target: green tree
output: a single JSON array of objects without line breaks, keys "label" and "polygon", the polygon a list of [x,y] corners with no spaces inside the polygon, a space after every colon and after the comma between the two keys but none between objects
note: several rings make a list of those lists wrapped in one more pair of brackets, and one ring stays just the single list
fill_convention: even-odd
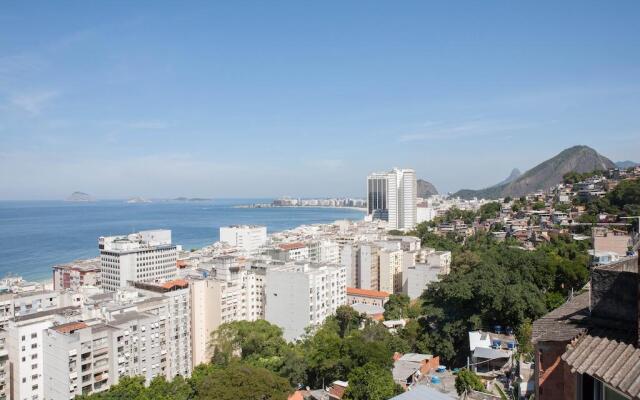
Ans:
[{"label": "green tree", "polygon": [[496,218],[499,214],[502,208],[500,203],[496,202],[491,202],[482,205],[479,210],[478,213],[481,221],[484,221],[488,219]]},{"label": "green tree", "polygon": [[361,367],[355,368],[348,376],[349,385],[345,391],[344,400],[386,400],[397,394],[401,391],[394,382],[390,370],[381,367],[372,363],[369,363]]},{"label": "green tree", "polygon": [[146,390],[149,399],[168,400],[185,400],[190,399],[193,395],[193,390],[188,381],[181,376],[178,376],[171,381],[167,381],[164,376],[156,376],[151,382],[149,386]]},{"label": "green tree", "polygon": [[391,320],[400,319],[406,316],[410,304],[410,300],[408,296],[404,294],[391,294],[388,301],[384,305],[384,318],[387,320]]},{"label": "green tree", "polygon": [[456,377],[455,382],[455,387],[459,396],[466,391],[472,390],[484,392],[485,390],[484,386],[482,382],[478,376],[473,372],[465,368],[459,371]]},{"label": "green tree", "polygon": [[286,400],[292,390],[286,379],[280,377],[268,370],[240,362],[233,362],[224,367],[215,368],[201,379],[196,388],[196,399],[207,400],[235,400],[239,399],[254,400]]},{"label": "green tree", "polygon": [[351,307],[346,305],[342,305],[344,306],[340,306],[336,309],[336,313],[334,317],[338,324],[340,336],[343,337],[353,330],[358,329],[363,321],[366,317],[359,313]]},{"label": "green tree", "polygon": [[213,349],[213,362],[223,366],[229,363],[234,356],[238,356],[243,360],[258,366],[263,366],[275,371],[280,368],[283,354],[287,348],[287,344],[282,335],[282,329],[264,320],[255,321],[236,321],[221,325],[216,331],[212,332],[211,345]]},{"label": "green tree", "polygon": [[615,206],[623,213],[627,215],[636,215],[640,214],[640,180],[636,179],[634,180],[625,180],[620,182],[612,191],[607,194],[607,199],[611,205]]},{"label": "green tree", "polygon": [[342,339],[338,333],[339,329],[335,321],[328,321],[322,326],[316,330],[314,334],[307,337],[302,344],[307,371],[307,382],[309,387],[318,387],[322,385],[323,381],[330,382],[337,379],[344,379],[345,373],[346,372],[342,358]]},{"label": "green tree", "polygon": [[532,325],[530,320],[526,318],[518,328],[516,332],[516,335],[518,343],[518,351],[529,360],[532,360],[533,356],[533,345],[531,340],[532,338]]},{"label": "green tree", "polygon": [[532,209],[538,211],[543,209],[547,206],[546,205],[545,203],[541,201],[538,201],[532,204]]}]

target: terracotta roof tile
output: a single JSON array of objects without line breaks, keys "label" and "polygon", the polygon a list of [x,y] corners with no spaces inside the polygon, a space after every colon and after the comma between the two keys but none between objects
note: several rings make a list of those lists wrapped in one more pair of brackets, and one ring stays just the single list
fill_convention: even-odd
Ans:
[{"label": "terracotta roof tile", "polygon": [[379,298],[383,299],[389,297],[390,294],[386,292],[380,291],[348,287],[347,290],[347,295],[361,296],[366,297]]}]

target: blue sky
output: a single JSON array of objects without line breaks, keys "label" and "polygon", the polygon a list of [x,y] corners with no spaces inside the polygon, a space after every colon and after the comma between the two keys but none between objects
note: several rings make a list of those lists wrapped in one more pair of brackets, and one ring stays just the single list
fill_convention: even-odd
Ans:
[{"label": "blue sky", "polygon": [[195,196],[238,197],[363,195],[365,174],[398,166],[415,168],[419,176],[431,181],[442,191],[484,187],[504,179],[515,166],[523,171],[575,144],[587,144],[613,160],[640,160],[640,1],[492,2],[380,2],[358,1],[226,2],[14,2],[4,2],[0,9],[0,199],[56,199],[78,189],[102,198]]}]

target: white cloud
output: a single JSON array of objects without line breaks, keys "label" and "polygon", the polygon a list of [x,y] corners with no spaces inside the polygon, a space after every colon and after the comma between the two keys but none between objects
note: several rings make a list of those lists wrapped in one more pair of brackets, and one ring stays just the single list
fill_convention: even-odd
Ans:
[{"label": "white cloud", "polygon": [[34,115],[39,114],[46,104],[59,95],[57,91],[42,91],[18,94],[11,97],[10,101],[12,105],[21,109],[26,112]]}]

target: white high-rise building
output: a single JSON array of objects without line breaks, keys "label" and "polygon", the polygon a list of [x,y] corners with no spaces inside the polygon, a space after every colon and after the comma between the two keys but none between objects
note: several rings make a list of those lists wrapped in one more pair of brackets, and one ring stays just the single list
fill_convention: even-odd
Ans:
[{"label": "white high-rise building", "polygon": [[10,377],[10,399],[44,399],[46,392],[44,388],[44,376],[45,370],[43,353],[43,331],[55,324],[67,322],[67,318],[76,318],[79,309],[72,307],[64,307],[51,310],[43,311],[23,316],[17,316],[9,321],[5,329],[6,347],[11,370]]},{"label": "white high-rise building", "polygon": [[123,236],[100,237],[99,241],[102,287],[108,291],[115,291],[119,288],[127,286],[129,281],[154,283],[175,279],[177,272],[176,262],[177,258],[177,247],[171,244],[171,230],[149,230]]},{"label": "white high-rise building", "polygon": [[247,225],[233,225],[235,226],[221,227],[220,230],[220,241],[228,244],[232,246],[238,247],[245,251],[249,252],[257,250],[267,242],[267,229],[265,226]]},{"label": "white high-rise building", "polygon": [[388,228],[393,229],[410,229],[415,226],[417,218],[416,198],[417,192],[417,187],[415,171],[412,169],[397,169],[384,173],[373,173],[368,176],[367,181],[367,199],[368,215],[373,219],[380,219],[388,222]]},{"label": "white high-rise building", "polygon": [[305,332],[306,327],[322,324],[327,316],[334,314],[337,308],[347,303],[346,284],[346,270],[344,266],[328,264],[312,264],[301,262],[297,263],[290,263],[280,266],[274,266],[266,270],[265,295],[265,319],[270,322],[279,326],[283,329],[284,339],[293,340],[302,336]]}]

